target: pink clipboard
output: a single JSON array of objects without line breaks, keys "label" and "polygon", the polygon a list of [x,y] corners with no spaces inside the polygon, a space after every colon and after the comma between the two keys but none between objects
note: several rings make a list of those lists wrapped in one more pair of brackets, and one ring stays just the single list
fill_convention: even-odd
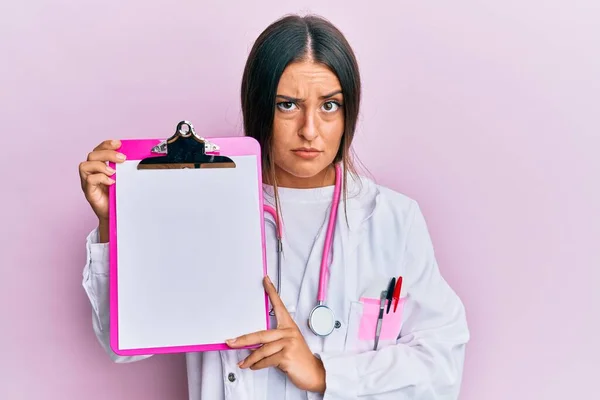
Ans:
[{"label": "pink clipboard", "polygon": [[[116,181],[109,188],[109,213],[110,223],[109,228],[110,236],[109,240],[110,258],[109,276],[110,296],[110,342],[112,350],[119,355],[127,356],[174,353],[214,351],[230,349],[223,340],[209,343],[190,343],[182,345],[149,347],[145,346],[134,348],[127,346],[121,345],[119,333],[119,273],[118,235],[117,200],[117,193],[119,189],[119,166],[109,162],[110,167],[118,171],[111,177]],[[260,241],[262,245],[262,256],[263,276],[267,276],[267,263],[265,237],[265,228],[263,210],[263,202],[261,160],[260,155],[261,151],[259,143],[251,137],[213,137],[204,139],[220,148],[216,153],[230,157],[251,155],[256,157],[256,167],[257,177],[256,188],[258,196],[258,208],[256,215],[260,215]],[[164,139],[134,139],[130,140],[121,140],[122,146],[118,151],[126,155],[126,162],[139,161],[153,157],[158,157],[164,155],[151,152],[160,144],[165,145]],[[268,296],[263,289],[264,303],[264,325],[261,321],[261,329],[270,329],[269,304]],[[217,320],[207,323],[207,329],[220,322]],[[219,299],[214,299],[217,304]]]}]

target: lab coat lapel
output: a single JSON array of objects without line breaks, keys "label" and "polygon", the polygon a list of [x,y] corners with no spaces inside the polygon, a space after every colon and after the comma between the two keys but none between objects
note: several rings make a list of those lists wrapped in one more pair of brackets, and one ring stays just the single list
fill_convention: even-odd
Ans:
[{"label": "lab coat lapel", "polygon": [[[343,324],[347,323],[350,308],[347,293],[356,293],[357,283],[356,249],[361,237],[361,224],[373,214],[378,192],[373,184],[369,181],[363,181],[362,190],[358,192],[359,188],[350,177],[348,181],[348,189],[349,197],[345,202],[342,196],[338,209],[331,253],[329,273],[326,282],[326,299],[325,304],[333,310],[336,320]],[[316,304],[319,280],[321,257],[322,257],[330,206],[329,211],[312,248],[305,274],[301,283],[297,309],[295,319],[308,345],[316,351],[334,351],[343,349],[346,327],[342,325],[342,329],[336,329],[328,336],[324,338],[319,337],[310,330],[308,320],[311,311]]]},{"label": "lab coat lapel", "polygon": [[363,239],[366,232],[363,228],[364,224],[373,214],[378,197],[377,187],[370,181],[364,179],[359,187],[353,180],[348,179],[348,197],[346,204],[347,220],[342,206],[338,217],[337,241],[334,247],[334,254],[339,255],[334,258],[330,273],[328,304],[332,309],[341,325],[339,329],[335,329],[333,333],[324,339],[323,352],[340,352],[344,350],[345,340],[350,312],[351,300],[354,300],[353,295],[357,292],[359,272],[357,262],[357,255],[358,245]]},{"label": "lab coat lapel", "polygon": [[345,325],[346,317],[349,311],[347,306],[346,295],[347,285],[355,283],[355,279],[346,279],[346,271],[355,258],[353,256],[355,246],[352,239],[351,231],[348,225],[353,221],[355,216],[348,209],[348,222],[346,219],[346,214],[342,202],[339,209],[335,234],[335,240],[333,244],[331,264],[329,271],[327,290],[326,305],[332,309],[336,320],[339,323],[330,335],[322,339],[322,348],[319,348],[320,351],[330,351],[343,350],[344,334],[345,329],[339,329]]},{"label": "lab coat lapel", "polygon": [[295,320],[307,343],[312,348],[320,348],[319,342],[320,340],[317,336],[313,334],[308,325],[308,318],[313,307],[316,305],[318,290],[321,260],[325,241],[327,226],[331,209],[330,204],[327,214],[314,242],[308,261],[303,278],[300,285],[299,294],[295,316]]}]

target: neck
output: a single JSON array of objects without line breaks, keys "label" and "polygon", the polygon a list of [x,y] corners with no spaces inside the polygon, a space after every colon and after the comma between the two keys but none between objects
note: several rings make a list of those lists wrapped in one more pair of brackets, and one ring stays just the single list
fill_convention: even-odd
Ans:
[{"label": "neck", "polygon": [[[277,185],[280,187],[305,189],[316,188],[328,186],[335,184],[335,169],[333,165],[329,165],[328,167],[314,176],[307,178],[301,178],[293,175],[275,165],[275,173],[277,181]],[[265,182],[267,183],[272,185],[272,182]]]}]

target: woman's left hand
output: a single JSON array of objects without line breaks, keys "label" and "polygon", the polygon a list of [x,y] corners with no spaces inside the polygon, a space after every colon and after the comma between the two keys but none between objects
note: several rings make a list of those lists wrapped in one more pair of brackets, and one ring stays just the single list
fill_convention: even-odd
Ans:
[{"label": "woman's left hand", "polygon": [[239,363],[240,368],[248,368],[255,370],[271,367],[276,367],[283,371],[299,389],[321,393],[325,392],[325,372],[322,362],[312,352],[306,343],[298,327],[290,315],[269,278],[265,276],[263,284],[274,308],[277,324],[277,329],[261,331],[241,336],[232,340],[228,340],[227,344],[233,348],[239,348],[247,346],[263,345],[256,349],[244,360]]}]

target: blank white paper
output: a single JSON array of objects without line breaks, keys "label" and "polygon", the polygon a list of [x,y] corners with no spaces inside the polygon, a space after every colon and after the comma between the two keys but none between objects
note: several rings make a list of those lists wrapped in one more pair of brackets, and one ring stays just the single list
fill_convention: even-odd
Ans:
[{"label": "blank white paper", "polygon": [[120,349],[128,349],[222,343],[226,339],[264,329],[266,325],[261,230],[262,207],[259,203],[256,156],[230,157],[236,162],[237,168],[209,169],[177,169],[137,170],[138,161],[128,161],[117,165],[116,205],[119,345]]}]

